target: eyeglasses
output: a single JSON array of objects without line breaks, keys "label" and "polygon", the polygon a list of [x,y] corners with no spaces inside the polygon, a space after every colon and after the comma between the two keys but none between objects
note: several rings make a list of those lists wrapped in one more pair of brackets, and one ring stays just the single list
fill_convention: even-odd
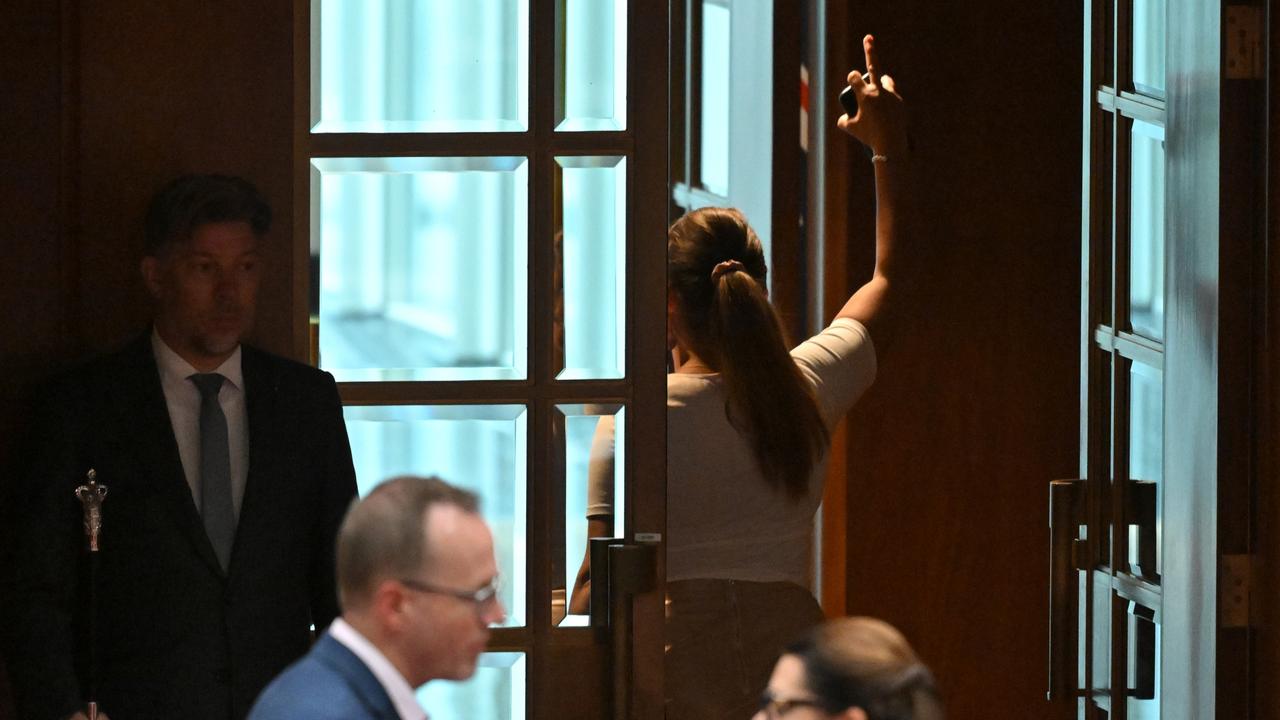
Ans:
[{"label": "eyeglasses", "polygon": [[495,575],[484,587],[473,591],[448,588],[408,578],[400,578],[398,582],[415,591],[449,596],[473,604],[477,611],[482,611],[490,607],[495,603],[501,587],[499,577]]},{"label": "eyeglasses", "polygon": [[801,707],[809,707],[821,710],[822,706],[816,699],[806,698],[781,699],[774,696],[770,691],[766,690],[761,696],[759,702],[759,711],[764,713],[769,718],[782,718],[795,709]]}]

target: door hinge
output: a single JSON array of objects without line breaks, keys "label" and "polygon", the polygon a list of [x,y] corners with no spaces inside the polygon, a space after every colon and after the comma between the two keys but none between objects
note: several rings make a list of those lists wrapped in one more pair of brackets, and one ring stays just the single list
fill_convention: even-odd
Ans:
[{"label": "door hinge", "polygon": [[1230,79],[1262,79],[1264,72],[1265,49],[1262,42],[1264,13],[1262,6],[1248,5],[1228,5],[1226,9],[1225,26],[1225,78]]},{"label": "door hinge", "polygon": [[1245,628],[1251,626],[1250,615],[1250,592],[1252,584],[1252,572],[1253,564],[1251,554],[1220,555],[1219,594],[1219,627],[1224,628]]}]

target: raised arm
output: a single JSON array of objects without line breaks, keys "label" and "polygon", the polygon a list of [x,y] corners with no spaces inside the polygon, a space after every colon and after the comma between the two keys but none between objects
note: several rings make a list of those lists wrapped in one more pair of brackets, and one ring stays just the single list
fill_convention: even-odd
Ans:
[{"label": "raised arm", "polygon": [[894,333],[895,291],[902,283],[901,247],[904,243],[908,176],[909,171],[904,106],[891,77],[881,73],[874,38],[868,34],[863,40],[867,71],[866,78],[856,70],[849,73],[848,80],[859,105],[856,116],[842,115],[837,123],[839,127],[869,147],[873,153],[876,193],[876,261],[872,278],[852,295],[836,316],[855,319],[867,327],[878,350],[882,350]]}]

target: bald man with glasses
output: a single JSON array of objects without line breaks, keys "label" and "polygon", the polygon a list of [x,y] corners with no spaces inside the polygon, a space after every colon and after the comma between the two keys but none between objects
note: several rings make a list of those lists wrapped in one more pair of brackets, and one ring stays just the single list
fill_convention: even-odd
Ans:
[{"label": "bald man with glasses", "polygon": [[313,720],[424,720],[427,716],[415,700],[415,689],[434,679],[464,680],[472,675],[489,636],[489,626],[505,619],[505,611],[497,596],[498,580],[492,535],[478,512],[477,496],[436,478],[398,477],[383,483],[349,509],[337,539],[337,581],[343,612],[305,657],[290,667],[265,689],[249,715],[249,720],[280,720],[303,717]]}]

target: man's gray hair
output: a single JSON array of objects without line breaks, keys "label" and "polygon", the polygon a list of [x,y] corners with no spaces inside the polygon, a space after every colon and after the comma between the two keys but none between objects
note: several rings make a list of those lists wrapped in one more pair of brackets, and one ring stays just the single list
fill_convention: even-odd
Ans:
[{"label": "man's gray hair", "polygon": [[370,599],[378,583],[388,579],[411,577],[418,574],[426,559],[426,512],[435,504],[453,505],[468,513],[478,513],[479,499],[473,492],[451,485],[437,477],[399,476],[382,482],[363,498],[354,502],[345,517],[337,537],[337,581],[340,601],[344,609],[361,605]]}]

